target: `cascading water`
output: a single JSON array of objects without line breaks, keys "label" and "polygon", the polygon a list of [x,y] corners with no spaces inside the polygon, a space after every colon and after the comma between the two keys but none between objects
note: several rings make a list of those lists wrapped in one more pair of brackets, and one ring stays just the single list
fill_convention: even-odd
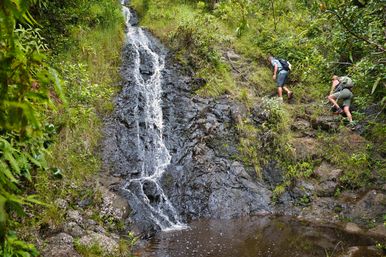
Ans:
[{"label": "cascading water", "polygon": [[161,187],[159,181],[166,168],[170,163],[171,157],[163,141],[163,117],[161,105],[162,103],[161,95],[162,91],[162,71],[164,67],[165,59],[165,54],[161,51],[154,51],[156,47],[146,34],[141,28],[131,25],[130,20],[131,12],[127,7],[123,6],[123,11],[127,28],[126,48],[129,48],[130,56],[129,65],[123,67],[122,71],[124,82],[130,86],[123,90],[126,95],[121,97],[128,98],[131,105],[132,110],[128,110],[129,115],[122,118],[129,128],[131,134],[136,133],[135,137],[131,136],[129,140],[135,138],[135,142],[130,143],[136,148],[136,168],[135,172],[130,172],[130,177],[128,182],[123,186],[123,190],[129,195],[129,200],[134,211],[141,212],[142,217],[149,217],[162,231],[169,230],[182,229],[187,227],[180,220],[177,213]]}]

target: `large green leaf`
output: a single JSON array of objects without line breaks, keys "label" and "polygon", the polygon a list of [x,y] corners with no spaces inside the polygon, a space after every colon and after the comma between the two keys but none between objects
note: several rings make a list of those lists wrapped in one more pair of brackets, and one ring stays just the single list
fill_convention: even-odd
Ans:
[{"label": "large green leaf", "polygon": [[[4,161],[0,160],[0,177],[1,177],[3,173],[8,179],[7,183],[18,183],[18,181],[14,176],[10,170],[8,166]],[[5,179],[4,182],[6,182]]]},{"label": "large green leaf", "polygon": [[378,85],[382,78],[380,77],[379,76],[375,82],[374,82],[371,93],[372,95],[374,93]]},{"label": "large green leaf", "polygon": [[2,194],[1,196],[1,190],[0,193],[0,238],[4,238],[6,230],[5,229],[7,217],[7,213],[5,209],[5,204],[7,200]]}]

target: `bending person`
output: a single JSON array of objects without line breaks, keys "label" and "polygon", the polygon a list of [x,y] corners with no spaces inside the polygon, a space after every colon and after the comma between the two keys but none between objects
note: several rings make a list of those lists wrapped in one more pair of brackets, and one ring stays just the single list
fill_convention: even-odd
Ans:
[{"label": "bending person", "polygon": [[283,89],[284,89],[288,96],[288,99],[291,99],[292,95],[292,93],[285,84],[289,73],[289,69],[285,69],[278,59],[274,58],[273,56],[269,56],[268,59],[271,64],[273,68],[273,80],[275,80],[277,84],[277,90],[279,99],[283,100],[282,95],[282,93]]},{"label": "bending person", "polygon": [[[340,114],[343,112],[345,113],[350,123],[352,123],[353,122],[351,113],[350,112],[350,108],[351,100],[353,96],[353,94],[350,89],[352,87],[345,87],[343,83],[341,81],[343,77],[339,77],[335,75],[332,78],[332,84],[329,96],[327,98],[333,105],[336,109],[335,113]],[[338,103],[340,99],[343,103],[343,111],[341,108]]]}]

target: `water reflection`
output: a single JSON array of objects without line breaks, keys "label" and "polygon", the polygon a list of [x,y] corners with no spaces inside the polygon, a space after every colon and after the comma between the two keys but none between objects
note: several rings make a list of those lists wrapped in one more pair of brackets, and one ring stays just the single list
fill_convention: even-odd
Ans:
[{"label": "water reflection", "polygon": [[[146,248],[142,249],[138,253],[139,256],[176,257],[186,257],[190,256],[199,257],[204,256],[223,257],[316,257],[337,256],[352,246],[367,246],[376,244],[373,240],[368,237],[350,234],[337,228],[325,226],[319,226],[285,217],[254,217],[230,220],[201,220],[192,222],[188,230],[169,232],[168,233],[162,232],[149,242]],[[373,257],[382,256],[368,250],[362,250],[360,256]]]}]

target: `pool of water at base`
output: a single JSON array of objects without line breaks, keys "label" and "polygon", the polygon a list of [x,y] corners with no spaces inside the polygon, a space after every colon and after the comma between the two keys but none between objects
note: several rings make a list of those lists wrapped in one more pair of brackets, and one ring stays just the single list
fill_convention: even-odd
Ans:
[{"label": "pool of water at base", "polygon": [[360,247],[353,257],[383,257],[380,253],[367,247],[375,245],[376,240],[363,235],[351,234],[335,226],[323,225],[307,222],[303,222],[290,217],[278,217],[267,216],[263,217],[249,217],[227,220],[197,220],[190,223],[188,229],[178,231],[160,232],[135,252],[135,256],[152,257],[248,257],[337,257],[352,247]]}]

